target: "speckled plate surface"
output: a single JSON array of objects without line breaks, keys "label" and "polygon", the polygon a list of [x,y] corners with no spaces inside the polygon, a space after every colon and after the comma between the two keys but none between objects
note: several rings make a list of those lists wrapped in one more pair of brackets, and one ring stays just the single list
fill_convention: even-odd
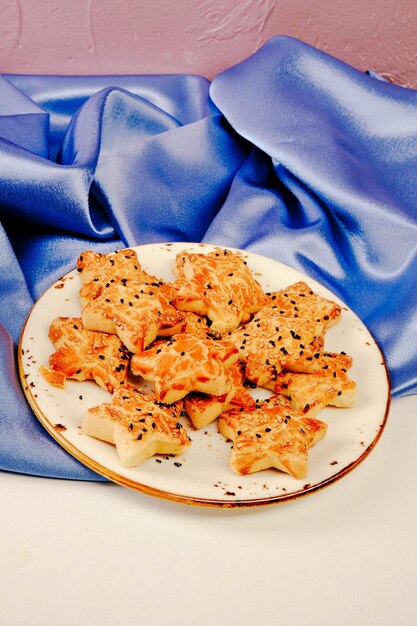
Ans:
[{"label": "speckled plate surface", "polygon": [[[351,409],[324,409],[318,417],[329,424],[327,437],[309,450],[309,476],[301,481],[272,469],[246,476],[238,476],[229,468],[230,444],[217,431],[216,422],[198,431],[192,429],[186,416],[182,420],[192,440],[192,445],[182,457],[158,456],[149,459],[137,468],[122,468],[115,447],[82,434],[81,423],[87,408],[109,400],[110,395],[91,382],[68,382],[65,391],[48,384],[39,372],[40,364],[47,365],[49,355],[55,350],[48,338],[49,325],[56,316],[79,316],[81,311],[78,293],[80,286],[78,273],[74,270],[52,285],[39,299],[33,308],[23,329],[19,349],[19,367],[23,388],[34,413],[48,432],[69,452],[84,464],[116,483],[159,497],[189,504],[223,507],[258,506],[282,502],[311,493],[343,477],[366,457],[379,438],[386,422],[390,400],[389,380],[381,351],[367,329],[351,310],[342,303],[343,309],[341,322],[329,329],[326,336],[326,350],[338,352],[345,351],[353,357],[353,366],[349,374],[358,384],[358,405]],[[249,253],[242,253],[266,292],[277,290],[303,279],[319,294],[340,302],[338,298],[316,282],[297,271],[270,259]],[[209,253],[215,246],[199,244],[146,244],[135,249],[141,263],[147,271],[166,280],[173,280],[172,266],[176,253],[183,249]],[[268,396],[264,390],[254,390],[254,397],[260,398]]]}]

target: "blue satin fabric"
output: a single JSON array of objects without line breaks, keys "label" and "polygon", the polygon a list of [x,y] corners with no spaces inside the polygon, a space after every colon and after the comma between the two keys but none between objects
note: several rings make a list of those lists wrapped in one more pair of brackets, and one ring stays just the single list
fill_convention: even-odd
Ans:
[{"label": "blue satin fabric", "polygon": [[309,274],[341,296],[362,318],[379,342],[387,359],[394,395],[417,392],[416,290],[417,266],[417,92],[380,81],[296,40],[282,37],[273,39],[249,59],[217,76],[211,84],[198,76],[106,76],[96,77],[0,76],[0,347],[3,364],[0,374],[0,469],[66,478],[95,479],[101,478],[70,457],[43,431],[25,401],[17,378],[14,348],[31,305],[51,282],[73,267],[79,253],[88,248],[107,251],[129,245],[159,241],[207,241],[244,248],[280,260]]}]

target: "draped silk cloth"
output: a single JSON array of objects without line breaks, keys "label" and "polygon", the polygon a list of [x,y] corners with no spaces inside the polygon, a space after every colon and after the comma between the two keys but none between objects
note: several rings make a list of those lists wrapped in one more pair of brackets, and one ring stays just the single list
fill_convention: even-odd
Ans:
[{"label": "draped silk cloth", "polygon": [[396,86],[359,71],[299,41],[284,37],[274,38],[250,58],[218,75],[211,84],[199,76],[102,76],[98,77],[0,76],[0,346],[2,362],[0,373],[0,469],[42,475],[80,479],[101,479],[70,456],[41,428],[26,402],[18,380],[15,351],[23,323],[34,301],[52,282],[73,267],[82,250],[110,251],[121,247],[160,241],[202,241],[238,247],[274,258],[307,273],[339,295],[364,320],[385,353],[394,396],[417,392],[417,91]]}]

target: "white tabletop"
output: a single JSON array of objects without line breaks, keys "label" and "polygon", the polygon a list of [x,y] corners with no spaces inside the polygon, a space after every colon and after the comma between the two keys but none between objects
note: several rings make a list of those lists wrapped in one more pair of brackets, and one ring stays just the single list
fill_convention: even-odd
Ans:
[{"label": "white tabletop", "polygon": [[416,624],[417,536],[417,396],[394,400],[384,434],[373,451],[352,473],[323,490],[292,502],[257,509],[219,510],[171,503],[111,484],[74,482],[0,473],[0,626],[119,625],[207,626],[222,624],[243,626],[255,624],[342,626],[362,625],[395,626]]}]

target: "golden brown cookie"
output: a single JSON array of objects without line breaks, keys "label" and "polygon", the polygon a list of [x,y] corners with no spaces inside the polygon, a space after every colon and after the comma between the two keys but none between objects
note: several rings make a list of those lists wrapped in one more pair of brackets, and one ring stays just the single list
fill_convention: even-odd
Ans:
[{"label": "golden brown cookie", "polygon": [[180,333],[166,342],[157,344],[146,350],[136,354],[132,357],[131,368],[133,374],[153,382],[155,395],[158,400],[169,404],[183,398],[189,393],[193,391],[216,395],[221,395],[229,391],[230,385],[227,373],[227,368],[238,359],[238,352],[234,345],[228,342],[204,339],[188,334]]},{"label": "golden brown cookie", "polygon": [[49,338],[57,349],[49,358],[49,369],[42,367],[42,372],[45,378],[52,384],[63,387],[67,378],[80,381],[87,380],[93,380],[103,388],[111,392],[122,382],[126,380],[130,355],[118,337],[110,334],[92,331],[85,329],[80,318],[70,317],[60,317],[53,320],[49,332]]},{"label": "golden brown cookie", "polygon": [[320,355],[316,346],[322,344],[324,329],[322,324],[303,318],[298,319],[281,316],[280,311],[273,306],[269,306],[261,309],[251,321],[225,337],[237,347],[246,365],[246,378],[259,386],[263,386],[270,381],[275,379],[278,373],[284,369],[301,372],[312,372],[317,370],[319,366],[317,360]]},{"label": "golden brown cookie", "polygon": [[193,424],[197,428],[202,428],[215,420],[224,411],[233,408],[253,408],[257,405],[254,400],[243,384],[245,378],[244,371],[244,365],[241,361],[237,361],[227,369],[227,373],[230,383],[230,388],[228,392],[220,396],[209,395],[200,393],[191,393],[186,396],[184,400],[184,407]]},{"label": "golden brown cookie", "polygon": [[327,327],[334,324],[340,319],[341,311],[341,307],[336,303],[330,300],[324,298],[314,293],[312,289],[303,281],[299,281],[280,291],[267,293],[271,303],[277,306],[280,315],[305,318],[322,323]]},{"label": "golden brown cookie", "polygon": [[181,454],[188,448],[190,441],[185,430],[178,420],[182,404],[165,406],[155,400],[153,396],[128,384],[115,390],[111,401],[89,409],[84,418],[82,428],[84,434],[114,444],[116,448],[123,466],[130,467],[139,465],[146,459],[156,454],[168,454],[176,455]]},{"label": "golden brown cookie", "polygon": [[145,349],[158,335],[171,335],[181,330],[183,323],[183,318],[181,313],[171,306],[165,296],[154,287],[137,281],[115,281],[105,288],[99,296],[85,306],[82,312],[83,325],[88,329],[117,334],[132,353]]},{"label": "golden brown cookie", "polygon": [[241,255],[225,250],[220,250],[206,254],[201,254],[182,252],[177,255],[175,270],[177,278],[173,284],[177,292],[174,303],[178,309],[188,311],[207,316],[212,322],[211,331],[220,334],[237,328],[242,321],[247,321],[251,315],[268,303],[268,299],[263,292],[261,287],[252,274]]},{"label": "golden brown cookie", "polygon": [[103,254],[88,250],[82,253],[77,260],[77,270],[83,285],[80,291],[81,302],[83,306],[100,295],[107,284],[117,279],[132,280],[158,284],[162,282],[155,277],[147,273],[141,266],[138,260],[136,252],[131,249],[123,249],[113,253]]},{"label": "golden brown cookie", "polygon": [[289,474],[298,480],[307,476],[308,468],[308,448],[325,436],[328,426],[323,422],[310,418],[303,418],[292,412],[288,412],[288,406],[278,404],[274,406],[264,404],[252,410],[242,411],[225,411],[218,420],[218,427],[223,436],[233,441],[233,446],[230,461],[231,468],[237,473],[243,475],[264,470],[268,468],[275,468]]},{"label": "golden brown cookie", "polygon": [[280,372],[274,381],[269,381],[264,385],[277,394],[281,394],[289,398],[293,408],[308,416],[314,416],[327,405],[348,408],[355,406],[356,400],[356,384],[346,373],[352,362],[352,358],[344,354],[323,353],[317,361],[319,368],[316,372],[309,374],[289,372]]}]

